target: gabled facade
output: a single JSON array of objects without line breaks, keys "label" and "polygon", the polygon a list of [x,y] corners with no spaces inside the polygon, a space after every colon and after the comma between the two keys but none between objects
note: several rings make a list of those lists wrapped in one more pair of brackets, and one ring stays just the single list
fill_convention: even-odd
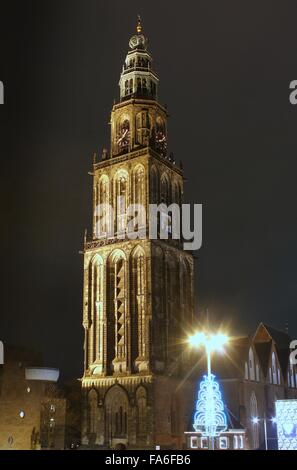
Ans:
[{"label": "gabled facade", "polygon": [[273,329],[267,325],[260,323],[254,334],[234,341],[229,353],[230,359],[227,364],[216,361],[216,366],[222,381],[222,385],[226,402],[228,406],[247,430],[248,439],[250,448],[264,447],[264,418],[266,418],[268,441],[268,447],[276,449],[276,428],[272,421],[275,416],[275,400],[290,398],[297,398],[297,383],[296,379],[297,367],[290,363],[290,351],[289,347],[291,340],[287,333]]}]

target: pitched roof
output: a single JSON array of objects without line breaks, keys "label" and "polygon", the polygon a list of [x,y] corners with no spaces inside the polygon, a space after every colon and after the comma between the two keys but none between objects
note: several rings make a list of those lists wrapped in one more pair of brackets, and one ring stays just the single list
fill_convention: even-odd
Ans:
[{"label": "pitched roof", "polygon": [[[278,330],[268,325],[261,322],[258,327],[253,337],[253,342],[261,342],[259,343],[268,342],[272,340],[275,342],[279,349],[285,349],[289,348],[289,343],[290,345],[291,340],[290,336],[284,331]],[[264,336],[266,336],[266,341],[264,341]]]}]

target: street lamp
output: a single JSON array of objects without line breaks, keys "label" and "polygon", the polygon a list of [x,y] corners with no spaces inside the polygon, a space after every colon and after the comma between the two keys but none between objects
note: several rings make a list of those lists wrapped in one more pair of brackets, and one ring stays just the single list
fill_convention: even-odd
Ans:
[{"label": "street lamp", "polygon": [[[252,423],[255,425],[259,424],[260,421],[263,421],[264,429],[265,446],[265,450],[268,450],[268,445],[267,428],[267,420],[265,412],[263,418],[256,417],[252,417]],[[268,421],[271,421],[274,425],[277,422],[276,417],[272,417],[274,418],[270,418]]]},{"label": "street lamp", "polygon": [[207,360],[207,368],[208,378],[211,374],[211,356],[214,351],[223,352],[224,350],[224,346],[228,341],[228,336],[220,333],[218,334],[207,335],[203,332],[197,332],[189,337],[188,340],[189,344],[193,347],[199,348],[202,345],[205,349]]},{"label": "street lamp", "polygon": [[228,341],[228,337],[224,334],[206,334],[203,332],[197,332],[189,337],[188,341],[191,346],[197,348],[201,346],[204,347],[207,358],[207,375],[205,375],[203,380],[200,384],[200,388],[196,405],[196,411],[193,425],[195,430],[202,432],[202,435],[207,436],[209,440],[209,446],[213,451],[214,447],[214,437],[227,428],[227,420],[218,383],[211,371],[211,358],[214,351],[223,352],[223,347]]}]

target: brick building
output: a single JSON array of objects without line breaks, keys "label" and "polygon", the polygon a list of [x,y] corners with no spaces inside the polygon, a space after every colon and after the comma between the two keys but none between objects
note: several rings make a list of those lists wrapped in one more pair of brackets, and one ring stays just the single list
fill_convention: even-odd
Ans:
[{"label": "brick building", "polygon": [[66,401],[62,396],[56,383],[60,372],[56,369],[41,368],[41,358],[39,354],[31,350],[13,347],[5,347],[4,365],[0,365],[0,450],[25,450],[45,448],[52,448],[63,449],[65,436],[65,421]]},{"label": "brick building", "polygon": [[220,379],[225,401],[228,407],[247,431],[248,447],[252,449],[265,448],[265,424],[267,431],[267,448],[272,449],[277,448],[275,416],[275,400],[297,398],[297,367],[290,360],[290,349],[291,337],[285,332],[277,330],[261,322],[253,335],[241,338],[232,341],[228,350],[226,358],[214,357],[213,367]]}]

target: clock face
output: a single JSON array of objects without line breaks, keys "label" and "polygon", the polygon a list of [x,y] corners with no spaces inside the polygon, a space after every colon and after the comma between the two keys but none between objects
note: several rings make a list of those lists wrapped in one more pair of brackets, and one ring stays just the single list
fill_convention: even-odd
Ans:
[{"label": "clock face", "polygon": [[138,46],[142,47],[142,48],[146,46],[146,40],[144,36],[145,35],[140,34],[132,36],[129,42],[129,45],[132,50]]},{"label": "clock face", "polygon": [[129,144],[130,130],[129,122],[130,121],[126,120],[121,124],[120,128],[117,143],[120,150],[123,150],[128,148]]}]

